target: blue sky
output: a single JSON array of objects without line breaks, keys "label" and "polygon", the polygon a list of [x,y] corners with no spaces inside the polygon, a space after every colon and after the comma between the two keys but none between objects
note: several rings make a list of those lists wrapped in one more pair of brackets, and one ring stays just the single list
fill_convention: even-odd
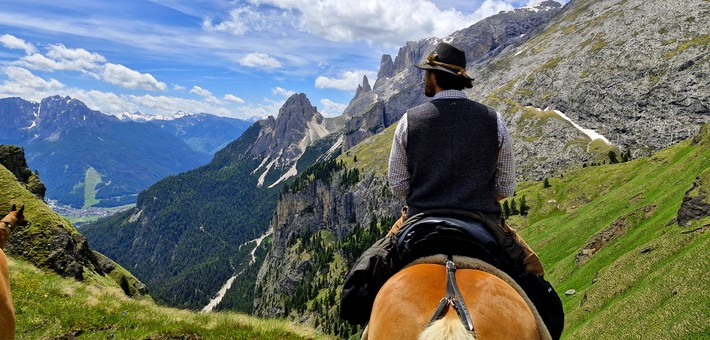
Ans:
[{"label": "blue sky", "polygon": [[499,11],[535,4],[542,0],[408,1],[274,0],[219,1],[215,0],[94,1],[4,0],[0,4],[0,97],[17,96],[32,100],[55,94],[68,95],[86,102],[90,107],[109,114],[139,111],[150,114],[171,114],[179,110],[210,113],[241,118],[274,115],[288,96],[295,92],[304,92],[325,116],[339,115],[352,97],[364,74],[374,83],[381,56],[385,53],[395,56],[400,46],[409,40],[417,40],[433,36],[442,37]]}]

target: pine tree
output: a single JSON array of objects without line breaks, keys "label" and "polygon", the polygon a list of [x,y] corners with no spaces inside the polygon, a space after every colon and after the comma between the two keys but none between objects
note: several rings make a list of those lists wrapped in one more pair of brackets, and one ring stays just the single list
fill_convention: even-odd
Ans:
[{"label": "pine tree", "polygon": [[507,200],[505,200],[502,206],[503,214],[504,218],[508,218],[509,217],[511,212],[510,209],[509,204]]},{"label": "pine tree", "polygon": [[353,159],[354,162],[357,162],[357,156],[355,155]]},{"label": "pine tree", "polygon": [[520,214],[521,216],[525,216],[527,215],[530,208],[526,203],[525,195],[523,195],[520,201]]},{"label": "pine tree", "polygon": [[514,215],[518,215],[520,212],[517,207],[517,204],[515,199],[514,198],[511,202],[511,214]]},{"label": "pine tree", "polygon": [[608,155],[610,162],[610,164],[614,164],[619,163],[616,153],[613,151],[609,151]]},{"label": "pine tree", "polygon": [[549,180],[548,178],[544,178],[543,185],[544,188],[548,188],[552,186],[549,184]]}]

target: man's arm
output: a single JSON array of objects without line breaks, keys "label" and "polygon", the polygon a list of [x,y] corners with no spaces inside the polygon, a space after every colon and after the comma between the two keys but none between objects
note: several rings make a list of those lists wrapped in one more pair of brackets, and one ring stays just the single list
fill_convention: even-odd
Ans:
[{"label": "man's arm", "polygon": [[496,181],[496,194],[499,201],[507,197],[512,197],[515,193],[516,184],[515,173],[515,163],[510,134],[509,133],[503,120],[501,115],[498,112],[497,117],[499,144],[499,148]]},{"label": "man's arm", "polygon": [[391,151],[389,159],[388,180],[393,194],[400,197],[406,197],[409,193],[409,187],[411,176],[407,167],[406,147],[407,139],[407,114],[405,113],[399,121],[394,134]]}]

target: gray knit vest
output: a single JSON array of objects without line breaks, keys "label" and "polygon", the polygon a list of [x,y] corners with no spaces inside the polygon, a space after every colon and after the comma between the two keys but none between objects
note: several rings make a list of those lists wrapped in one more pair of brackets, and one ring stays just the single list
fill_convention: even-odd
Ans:
[{"label": "gray knit vest", "polygon": [[408,216],[430,209],[458,209],[483,213],[495,221],[500,221],[501,208],[496,199],[496,179],[497,159],[499,147],[497,131],[497,117],[495,111],[482,104],[466,99],[437,99],[411,109],[407,113],[407,138],[406,153],[408,161],[408,169],[411,175],[410,192],[406,199],[409,209]]}]

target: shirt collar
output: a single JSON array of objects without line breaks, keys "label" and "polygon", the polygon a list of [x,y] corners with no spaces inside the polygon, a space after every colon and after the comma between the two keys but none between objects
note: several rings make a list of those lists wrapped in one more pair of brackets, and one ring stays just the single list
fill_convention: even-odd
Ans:
[{"label": "shirt collar", "polygon": [[466,99],[468,98],[464,92],[460,90],[450,89],[448,90],[443,90],[435,94],[436,95],[432,98],[435,99]]}]

